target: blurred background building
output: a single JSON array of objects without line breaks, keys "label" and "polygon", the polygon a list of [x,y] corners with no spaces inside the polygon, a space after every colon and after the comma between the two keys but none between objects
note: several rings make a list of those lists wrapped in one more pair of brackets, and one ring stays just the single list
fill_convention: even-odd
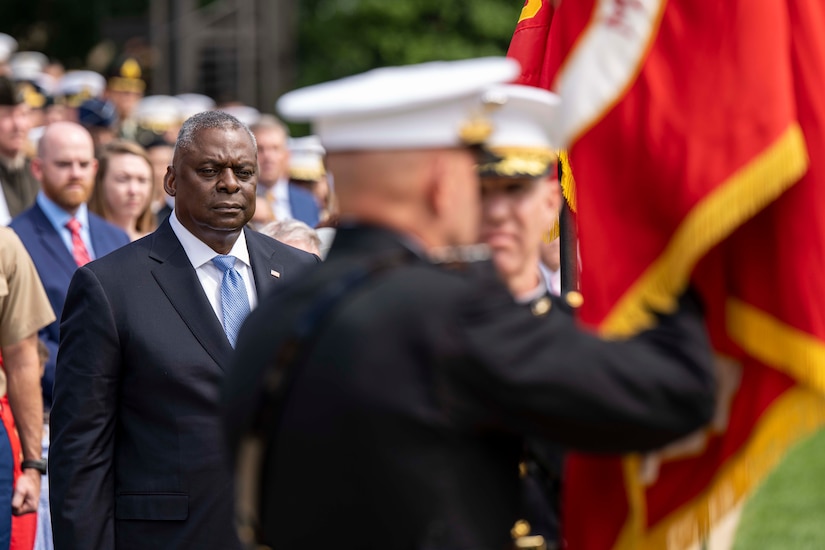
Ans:
[{"label": "blurred background building", "polygon": [[293,72],[297,26],[295,4],[292,0],[218,0],[206,3],[198,0],[150,0],[149,37],[152,50],[158,54],[153,67],[151,87],[153,93],[173,94],[191,91],[206,94],[221,103],[236,101],[269,111],[273,99],[289,88],[294,78]]}]

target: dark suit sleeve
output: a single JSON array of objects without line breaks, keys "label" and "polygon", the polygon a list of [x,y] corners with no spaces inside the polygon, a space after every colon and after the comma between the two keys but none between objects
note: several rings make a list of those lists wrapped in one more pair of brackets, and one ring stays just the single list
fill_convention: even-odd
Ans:
[{"label": "dark suit sleeve", "polygon": [[53,400],[53,391],[56,360],[58,348],[58,344],[57,340],[53,335],[54,331],[50,325],[40,330],[38,334],[39,338],[43,341],[47,348],[49,355],[45,364],[44,373],[41,380],[41,384],[43,392],[44,405],[48,410]]},{"label": "dark suit sleeve", "polygon": [[479,424],[502,424],[511,430],[547,437],[578,450],[593,452],[632,452],[658,448],[705,425],[712,417],[715,398],[715,378],[711,350],[698,301],[685,295],[676,314],[660,317],[657,326],[629,340],[607,341],[580,329],[558,300],[545,318],[535,318],[528,308],[513,308],[503,299],[474,300],[464,316],[464,334],[475,360],[448,367],[448,393],[458,417]]},{"label": "dark suit sleeve", "polygon": [[69,288],[61,324],[61,346],[57,360],[54,401],[50,419],[51,441],[49,471],[51,511],[55,546],[57,550],[86,548],[103,549],[114,548],[114,474],[113,470],[114,436],[120,353],[118,336],[108,300],[96,276],[86,267],[76,271]]}]

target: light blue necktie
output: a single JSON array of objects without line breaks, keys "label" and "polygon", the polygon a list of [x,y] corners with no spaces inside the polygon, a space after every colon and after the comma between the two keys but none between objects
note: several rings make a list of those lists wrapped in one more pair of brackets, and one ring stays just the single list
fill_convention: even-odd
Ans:
[{"label": "light blue necktie", "polygon": [[220,294],[222,314],[222,324],[230,344],[234,348],[236,344],[237,335],[244,320],[250,311],[249,301],[244,281],[240,273],[234,267],[236,257],[229,255],[218,255],[211,260],[223,273],[220,289]]}]

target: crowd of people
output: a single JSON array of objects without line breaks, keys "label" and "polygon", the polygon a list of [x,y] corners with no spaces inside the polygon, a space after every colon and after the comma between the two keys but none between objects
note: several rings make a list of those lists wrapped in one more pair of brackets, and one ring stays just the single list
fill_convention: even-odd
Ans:
[{"label": "crowd of people", "polygon": [[[16,52],[13,38],[1,35],[0,46],[0,223],[12,228],[1,233],[3,253],[3,275],[10,292],[2,307],[1,348],[5,367],[0,379],[0,411],[6,424],[0,445],[5,451],[0,478],[4,480],[0,526],[0,548],[52,548],[52,534],[46,461],[50,447],[50,431],[61,316],[76,269],[155,232],[174,212],[177,193],[164,190],[164,180],[172,165],[180,126],[195,113],[218,112],[216,102],[200,94],[147,95],[138,62],[129,58],[120,59],[109,76],[86,70],[68,71],[38,52]],[[264,115],[249,107],[224,105],[221,112],[233,112],[244,119],[243,128],[253,127],[258,140],[249,154],[256,184],[247,212],[258,216],[248,225],[293,246],[321,254],[321,240],[313,227],[333,214],[321,147],[304,148],[298,139],[292,148],[287,127],[272,115]],[[294,275],[279,262],[272,265],[284,282]],[[291,176],[290,149],[294,149],[296,178]],[[260,179],[255,157],[260,156]]]},{"label": "crowd of people", "polygon": [[137,60],[122,58],[107,77],[90,71],[65,71],[37,52],[15,52],[3,38],[0,66],[0,223],[0,307],[0,348],[3,360],[0,454],[0,548],[239,548],[258,543],[277,548],[506,548],[513,536],[536,548],[564,547],[557,525],[564,449],[624,453],[656,448],[703,425],[713,413],[715,382],[700,306],[691,291],[655,328],[626,341],[602,341],[573,322],[582,295],[559,288],[558,249],[545,238],[561,207],[552,125],[558,102],[550,92],[509,84],[520,70],[513,60],[494,58],[391,68],[291,92],[278,101],[278,113],[290,121],[311,122],[316,135],[292,139],[280,118],[240,104],[219,105],[201,94],[147,95]]}]

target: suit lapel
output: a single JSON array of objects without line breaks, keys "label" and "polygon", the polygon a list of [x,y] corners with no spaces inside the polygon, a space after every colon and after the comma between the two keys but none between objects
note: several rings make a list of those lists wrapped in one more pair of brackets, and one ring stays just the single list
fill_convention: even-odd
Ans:
[{"label": "suit lapel", "polygon": [[220,324],[205,294],[195,271],[184,250],[167,220],[154,232],[150,257],[158,263],[152,269],[153,276],[166,296],[200,344],[215,361],[221,369],[228,370],[232,349]]},{"label": "suit lapel", "polygon": [[33,215],[32,219],[39,239],[44,248],[49,252],[58,265],[71,277],[77,269],[77,264],[60,236],[39,206],[35,204],[32,211]]},{"label": "suit lapel", "polygon": [[286,275],[284,268],[284,264],[276,257],[277,253],[271,249],[264,246],[258,234],[245,228],[246,239],[256,288],[259,301],[263,297],[270,293],[280,285]]},{"label": "suit lapel", "polygon": [[110,227],[106,221],[99,218],[91,212],[89,212],[89,231],[96,258],[99,258],[128,243],[128,236],[124,242],[116,242],[115,238],[114,228]]}]

